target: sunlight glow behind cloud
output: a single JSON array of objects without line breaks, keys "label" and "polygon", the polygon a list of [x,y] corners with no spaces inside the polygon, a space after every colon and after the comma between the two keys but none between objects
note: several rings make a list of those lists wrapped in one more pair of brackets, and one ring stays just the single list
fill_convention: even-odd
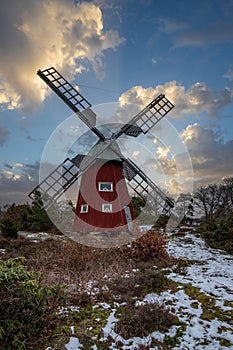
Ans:
[{"label": "sunlight glow behind cloud", "polygon": [[215,91],[210,88],[203,82],[197,82],[191,86],[186,91],[184,86],[179,84],[175,81],[170,81],[162,85],[158,85],[154,88],[150,87],[145,89],[141,86],[135,86],[125,92],[119,97],[119,101],[122,106],[132,103],[144,106],[159,94],[164,93],[169,100],[175,105],[175,109],[170,112],[169,115],[178,117],[191,114],[199,114],[204,112],[209,117],[218,118],[220,115],[220,109],[233,102],[233,91],[228,87],[227,87],[220,91]]},{"label": "sunlight glow behind cloud", "polygon": [[44,69],[53,66],[65,73],[70,80],[76,73],[80,73],[91,65],[99,78],[104,77],[103,61],[104,51],[108,49],[114,49],[125,40],[119,37],[118,32],[112,30],[104,31],[103,20],[101,10],[92,3],[85,2],[74,5],[71,1],[61,0],[54,2],[48,0],[36,1],[22,0],[18,2],[10,0],[1,4],[0,21],[1,25],[0,38],[1,59],[0,64],[0,103],[3,103],[6,109],[22,108],[26,114],[37,107],[44,100],[47,90],[44,85],[35,75],[38,68]]},{"label": "sunlight glow behind cloud", "polygon": [[205,183],[207,181],[210,183],[219,181],[227,174],[233,173],[232,154],[233,144],[232,140],[224,142],[222,139],[222,135],[219,131],[215,131],[206,127],[202,127],[197,123],[188,126],[180,133],[185,145],[189,151],[192,160],[195,178],[199,184]]}]

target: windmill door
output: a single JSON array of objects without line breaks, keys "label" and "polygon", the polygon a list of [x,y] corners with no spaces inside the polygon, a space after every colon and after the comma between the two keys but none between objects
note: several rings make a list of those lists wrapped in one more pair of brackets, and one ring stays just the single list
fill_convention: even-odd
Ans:
[{"label": "windmill door", "polygon": [[132,217],[131,213],[130,208],[129,206],[124,206],[124,210],[126,218],[127,226],[128,224],[128,229],[131,230],[132,228]]}]

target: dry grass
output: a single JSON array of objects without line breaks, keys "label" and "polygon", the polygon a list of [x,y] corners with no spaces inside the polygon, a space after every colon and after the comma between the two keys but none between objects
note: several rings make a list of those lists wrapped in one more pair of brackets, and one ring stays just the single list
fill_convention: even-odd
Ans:
[{"label": "dry grass", "polygon": [[149,304],[145,304],[137,307],[136,308],[132,302],[122,309],[119,315],[120,320],[116,323],[116,332],[122,336],[123,338],[128,339],[137,336],[142,337],[146,336],[154,331],[158,331],[165,332],[173,325],[177,322],[178,318],[166,310],[164,306],[157,303]]},{"label": "dry grass", "polygon": [[[120,294],[122,298],[127,300],[133,296],[139,296],[142,292],[149,291],[153,286],[163,284],[163,277],[162,275],[157,278],[153,271],[153,265],[168,266],[169,260],[165,248],[165,239],[152,230],[129,245],[112,248],[99,249],[85,246],[74,242],[65,237],[57,239],[50,239],[40,242],[33,242],[24,238],[19,238],[15,240],[0,239],[0,249],[6,249],[5,255],[0,256],[4,259],[22,256],[26,258],[25,263],[30,271],[38,272],[41,276],[40,283],[45,286],[51,286],[55,284],[66,285],[68,297],[70,302],[85,303],[89,302],[99,293],[103,298],[107,299],[113,294]],[[130,278],[123,277],[133,269],[140,269],[140,274],[131,274]],[[107,285],[111,292],[103,292],[103,287]],[[134,288],[135,285],[141,285],[138,288]]]},{"label": "dry grass", "polygon": [[[77,324],[77,337],[86,343],[93,346],[93,341],[86,329],[82,334],[82,324],[96,323],[89,317],[95,316],[92,306],[97,302],[107,302],[113,306],[115,301],[126,302],[126,306],[121,309],[121,314],[116,331],[124,337],[128,338],[135,335],[140,336],[146,335],[157,329],[165,332],[177,320],[161,305],[144,305],[136,308],[134,304],[135,300],[142,300],[147,293],[154,292],[158,293],[167,288],[168,281],[162,268],[171,266],[174,262],[169,259],[165,249],[165,240],[163,236],[158,235],[156,231],[152,230],[129,245],[116,248],[109,248],[101,249],[88,247],[74,242],[65,237],[56,237],[40,242],[32,242],[27,239],[19,238],[15,240],[0,239],[0,249],[5,249],[5,254],[1,254],[1,259],[7,259],[22,256],[26,258],[25,263],[29,271],[40,273],[40,283],[47,287],[57,284],[66,286],[67,299],[66,304],[80,306],[79,318],[83,315],[83,319],[78,319],[76,315],[70,315],[72,322]],[[58,339],[63,337],[63,333],[59,334]],[[168,349],[161,344],[161,349]],[[66,325],[69,320],[64,320]],[[102,321],[106,323],[106,317]],[[58,328],[64,326],[58,325]]]}]

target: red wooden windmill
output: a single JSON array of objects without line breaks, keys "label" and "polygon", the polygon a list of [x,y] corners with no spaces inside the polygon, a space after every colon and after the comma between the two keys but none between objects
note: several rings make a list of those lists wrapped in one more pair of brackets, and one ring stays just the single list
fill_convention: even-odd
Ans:
[{"label": "red wooden windmill", "polygon": [[[131,202],[123,172],[123,164],[121,152],[116,142],[112,143],[111,147],[106,148],[102,151],[106,144],[104,141],[99,141],[91,150],[86,157],[92,157],[96,155],[96,161],[86,170],[81,179],[80,188],[76,208],[76,214],[73,229],[78,231],[121,230],[125,227],[130,230],[132,227],[132,222],[134,218],[133,208]],[[98,156],[97,154],[101,152]]]},{"label": "red wooden windmill", "polygon": [[119,130],[107,138],[96,126],[96,116],[89,102],[53,67],[43,71],[39,70],[37,73],[59,96],[93,132],[99,139],[86,156],[79,154],[72,159],[67,158],[28,195],[35,201],[39,191],[45,209],[50,206],[76,181],[81,178],[74,220],[73,230],[83,232],[131,229],[134,218],[133,208],[128,191],[128,186],[140,197],[154,200],[159,196],[162,201],[165,210],[171,209],[174,205],[171,199],[140,169],[130,159],[123,156],[116,140],[123,134],[134,137],[145,134],[167,114],[174,106],[162,93],[156,98]]}]

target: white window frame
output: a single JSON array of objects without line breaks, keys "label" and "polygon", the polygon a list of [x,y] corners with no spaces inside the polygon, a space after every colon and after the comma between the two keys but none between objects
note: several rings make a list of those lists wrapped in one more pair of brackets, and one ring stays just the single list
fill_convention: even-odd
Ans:
[{"label": "white window frame", "polygon": [[[112,213],[112,204],[108,203],[103,203],[102,206],[102,212],[108,213]],[[106,206],[110,207],[109,208],[109,210],[106,210],[105,207]]]},{"label": "white window frame", "polygon": [[82,204],[80,209],[80,213],[88,213],[88,208],[89,210],[88,204]]},{"label": "white window frame", "polygon": [[[98,188],[99,192],[113,192],[113,183],[111,182],[99,182],[98,184]],[[105,188],[101,188],[102,186],[104,187],[104,185],[109,185],[111,186],[110,191],[106,186]]]}]

